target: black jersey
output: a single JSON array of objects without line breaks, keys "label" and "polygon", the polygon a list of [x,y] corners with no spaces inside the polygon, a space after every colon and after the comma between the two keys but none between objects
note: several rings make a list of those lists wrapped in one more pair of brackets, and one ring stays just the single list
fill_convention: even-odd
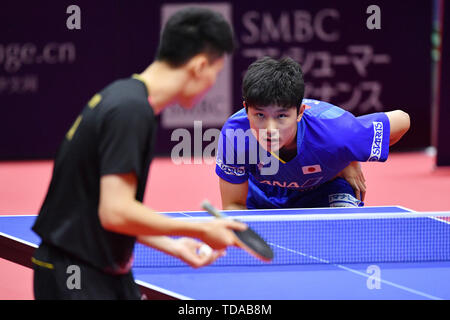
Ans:
[{"label": "black jersey", "polygon": [[153,110],[148,101],[148,94],[145,84],[136,77],[115,81],[93,97],[84,108],[66,135],[58,151],[54,164],[52,179],[45,199],[33,229],[45,243],[57,247],[106,272],[115,273],[124,273],[130,270],[132,259],[132,253],[136,239],[130,236],[108,231],[101,226],[98,213],[101,175],[136,172],[138,182],[136,199],[142,202],[153,150],[153,143],[156,130],[156,122]]}]

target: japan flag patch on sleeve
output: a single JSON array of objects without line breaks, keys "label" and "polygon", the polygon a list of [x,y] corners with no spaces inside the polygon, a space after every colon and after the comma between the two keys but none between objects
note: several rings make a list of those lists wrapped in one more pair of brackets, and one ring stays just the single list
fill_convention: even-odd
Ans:
[{"label": "japan flag patch on sleeve", "polygon": [[318,165],[304,166],[302,166],[302,171],[304,175],[309,174],[318,173],[322,171],[320,165],[316,164]]}]

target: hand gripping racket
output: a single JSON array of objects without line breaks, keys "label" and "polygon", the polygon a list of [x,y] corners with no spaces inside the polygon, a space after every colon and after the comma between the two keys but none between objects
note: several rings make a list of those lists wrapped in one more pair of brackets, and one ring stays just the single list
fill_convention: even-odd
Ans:
[{"label": "hand gripping racket", "polygon": [[[238,246],[257,258],[267,262],[269,262],[273,259],[274,255],[273,251],[269,245],[265,241],[265,240],[249,227],[247,229],[242,231],[236,230],[232,230],[238,238]],[[223,213],[220,213],[218,209],[213,206],[206,200],[202,203],[202,207],[210,214],[218,218],[224,218],[228,217]]]}]

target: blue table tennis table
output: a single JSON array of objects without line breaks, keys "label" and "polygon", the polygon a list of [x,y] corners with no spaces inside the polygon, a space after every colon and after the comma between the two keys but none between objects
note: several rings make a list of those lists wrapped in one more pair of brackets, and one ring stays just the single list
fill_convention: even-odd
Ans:
[{"label": "blue table tennis table", "polygon": [[[239,248],[229,248],[225,257],[219,259],[210,266],[194,269],[173,258],[139,244],[136,245],[133,271],[136,281],[148,298],[157,299],[242,300],[323,300],[348,299],[352,300],[381,299],[407,300],[412,299],[450,299],[450,225],[448,219],[436,214],[430,217],[399,206],[383,206],[381,207],[253,210],[243,211],[225,211],[229,216],[243,220],[263,236],[275,251],[275,258],[272,263],[261,262]],[[31,268],[31,256],[40,241],[31,229],[36,216],[0,216],[0,257]],[[176,219],[212,219],[206,213],[200,212],[164,213]],[[377,219],[367,218],[375,214]],[[272,228],[275,223],[278,227]]]}]

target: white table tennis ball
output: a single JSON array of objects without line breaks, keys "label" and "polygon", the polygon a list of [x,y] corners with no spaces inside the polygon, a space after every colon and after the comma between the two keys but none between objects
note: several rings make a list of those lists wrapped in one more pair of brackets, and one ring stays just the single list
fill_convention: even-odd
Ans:
[{"label": "white table tennis ball", "polygon": [[199,248],[198,253],[200,255],[205,256],[209,256],[213,253],[213,249],[209,246],[205,244],[204,244]]}]

